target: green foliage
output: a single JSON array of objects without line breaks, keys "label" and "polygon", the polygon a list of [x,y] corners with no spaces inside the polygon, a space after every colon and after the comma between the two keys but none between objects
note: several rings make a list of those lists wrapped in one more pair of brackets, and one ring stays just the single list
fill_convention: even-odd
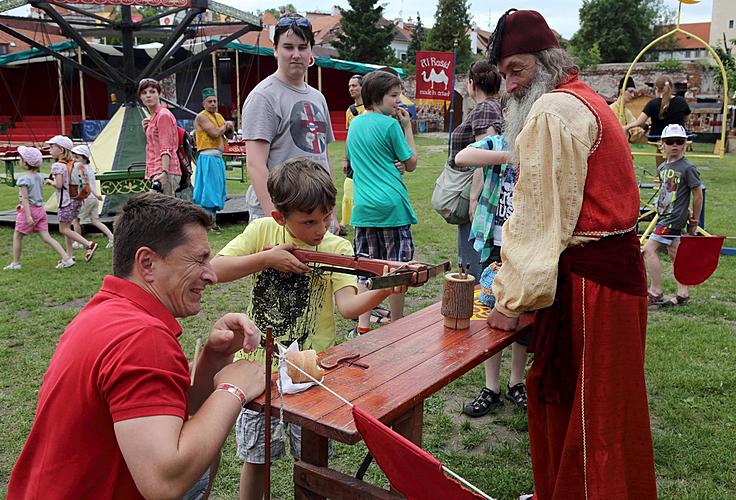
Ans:
[{"label": "green foliage", "polygon": [[265,13],[269,13],[278,19],[283,13],[296,13],[297,11],[296,7],[292,3],[288,3],[290,4],[283,5],[277,8],[270,8],[263,11]]},{"label": "green foliage", "polygon": [[669,8],[665,7],[663,0],[585,0],[579,11],[580,27],[570,41],[573,50],[580,54],[585,53],[595,42],[599,42],[601,62],[606,63],[631,61],[644,46],[654,38],[658,26],[669,24],[674,14]]},{"label": "green foliage", "polygon": [[674,59],[669,59],[660,61],[655,65],[657,69],[670,70],[677,70],[681,69],[685,66],[681,61]]},{"label": "green foliage", "polygon": [[471,22],[467,0],[438,0],[435,16],[435,23],[427,38],[426,48],[430,50],[445,51],[451,51],[456,47],[456,63],[455,70],[456,74],[467,72],[473,61],[470,44],[470,40],[466,32]]},{"label": "green foliage", "polygon": [[394,37],[395,24],[387,21],[381,22],[384,9],[383,5],[377,5],[376,0],[349,0],[350,9],[339,9],[342,15],[341,24],[342,31],[332,43],[340,58],[357,62],[378,64],[393,65],[398,64],[393,50],[390,45]]},{"label": "green foliage", "polygon": [[[736,86],[736,60],[732,53],[732,49],[727,47],[725,49],[720,45],[714,48],[724,66],[729,89],[734,89]],[[711,69],[715,82],[722,90],[723,86],[723,77],[719,66],[715,65]],[[732,44],[736,43],[736,39],[730,41]]]},{"label": "green foliage", "polygon": [[579,67],[583,69],[597,65],[601,63],[601,57],[600,46],[598,42],[596,42],[590,47],[585,49],[581,49],[577,47],[571,47],[571,51],[574,56]]},{"label": "green foliage", "polygon": [[427,31],[424,27],[421,20],[420,14],[417,11],[417,18],[407,52],[406,61],[404,67],[407,71],[407,73],[412,73],[415,71],[416,53],[422,50],[422,49],[427,37]]}]

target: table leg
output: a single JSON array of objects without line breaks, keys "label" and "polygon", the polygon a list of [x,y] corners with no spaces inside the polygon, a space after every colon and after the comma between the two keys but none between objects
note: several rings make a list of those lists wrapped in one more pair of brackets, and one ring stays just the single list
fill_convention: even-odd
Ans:
[{"label": "table leg", "polygon": [[[326,437],[317,434],[303,427],[302,426],[301,443],[301,461],[321,467],[327,467],[328,463],[328,442]],[[296,500],[321,500],[326,497],[319,496],[296,483],[294,493]]]},{"label": "table leg", "polygon": [[405,414],[397,420],[397,422],[392,426],[393,430],[405,437],[421,448],[423,423],[423,401],[417,404]]}]

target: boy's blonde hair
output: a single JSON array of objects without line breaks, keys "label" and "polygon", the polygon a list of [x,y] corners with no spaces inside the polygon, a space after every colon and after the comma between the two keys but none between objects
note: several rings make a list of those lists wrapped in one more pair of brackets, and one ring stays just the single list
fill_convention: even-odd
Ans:
[{"label": "boy's blonde hair", "polygon": [[269,174],[267,182],[267,188],[276,210],[285,215],[296,211],[310,213],[319,208],[326,212],[333,210],[336,204],[337,191],[329,174],[322,165],[306,157],[296,157],[288,160],[273,169]]}]

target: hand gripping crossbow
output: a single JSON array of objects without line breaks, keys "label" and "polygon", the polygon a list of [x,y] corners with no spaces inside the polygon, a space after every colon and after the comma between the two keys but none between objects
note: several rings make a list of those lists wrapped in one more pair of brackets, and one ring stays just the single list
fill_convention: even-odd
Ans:
[{"label": "hand gripping crossbow", "polygon": [[[323,271],[328,271],[367,277],[365,285],[369,290],[403,286],[417,287],[423,285],[431,278],[441,275],[450,270],[450,262],[446,261],[438,265],[415,262],[397,262],[370,258],[361,255],[351,256],[296,249],[291,251],[297,259],[306,264],[314,263],[323,264],[316,267]],[[384,269],[387,265],[390,272],[384,276]]]}]

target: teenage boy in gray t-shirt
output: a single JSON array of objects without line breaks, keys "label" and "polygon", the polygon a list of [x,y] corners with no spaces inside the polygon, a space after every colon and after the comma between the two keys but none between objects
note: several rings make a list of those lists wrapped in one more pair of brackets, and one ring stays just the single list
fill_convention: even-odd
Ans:
[{"label": "teenage boy in gray t-shirt", "polygon": [[247,169],[252,181],[246,196],[251,220],[272,214],[273,204],[266,188],[266,180],[271,169],[292,157],[303,156],[318,162],[331,174],[326,145],[334,140],[327,104],[323,95],[303,80],[312,55],[314,36],[309,20],[299,15],[290,14],[281,17],[276,26],[274,36],[274,55],[277,61],[277,71],[257,85],[248,96],[243,107],[243,134],[246,141]]}]

